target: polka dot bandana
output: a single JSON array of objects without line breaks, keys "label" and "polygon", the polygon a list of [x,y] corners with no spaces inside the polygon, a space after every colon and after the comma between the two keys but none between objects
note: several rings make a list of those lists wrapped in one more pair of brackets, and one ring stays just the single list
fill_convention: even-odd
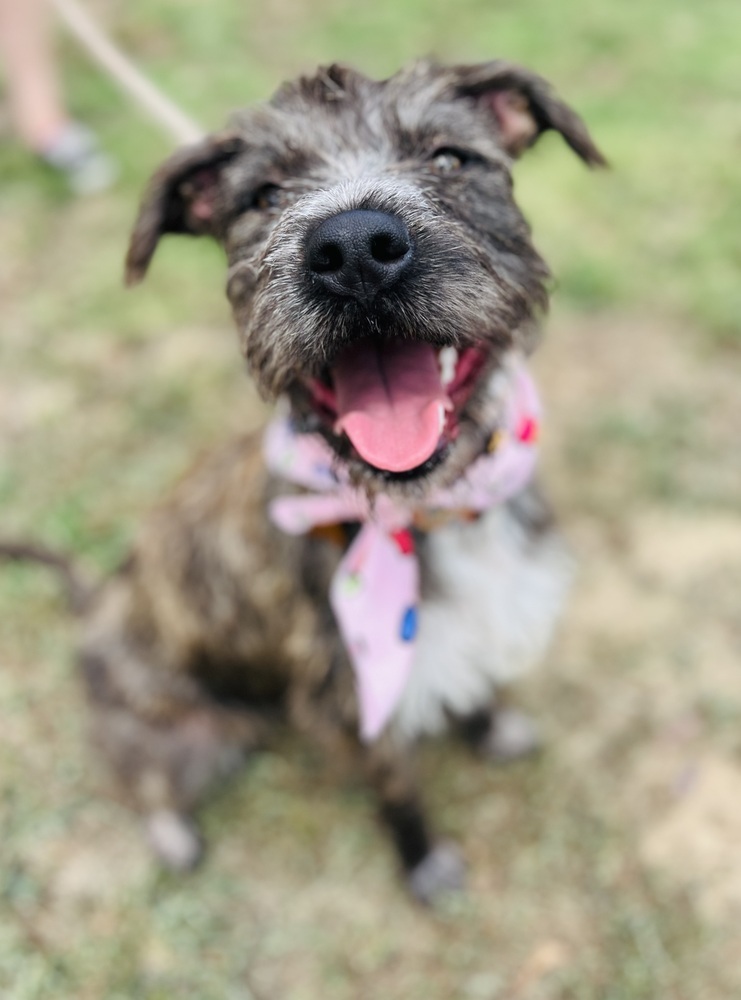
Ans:
[{"label": "polka dot bandana", "polygon": [[319,526],[353,522],[362,526],[341,560],[330,586],[330,602],[355,672],[360,712],[360,736],[366,743],[376,738],[388,723],[404,691],[412,667],[419,624],[419,564],[410,526],[445,512],[461,512],[470,517],[502,503],[519,492],[531,478],[536,464],[540,406],[535,386],[523,363],[511,363],[503,374],[501,425],[493,432],[487,449],[449,489],[433,491],[421,505],[403,505],[381,494],[371,504],[365,492],[352,486],[347,472],[322,436],[297,432],[285,416],[276,418],[265,431],[265,456],[272,473],[304,488],[308,492],[276,498],[269,506],[269,516],[278,527],[290,534],[304,534]]}]

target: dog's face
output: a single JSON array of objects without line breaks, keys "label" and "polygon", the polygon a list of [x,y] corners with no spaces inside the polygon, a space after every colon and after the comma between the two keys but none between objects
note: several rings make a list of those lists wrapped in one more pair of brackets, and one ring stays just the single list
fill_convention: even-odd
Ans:
[{"label": "dog's face", "polygon": [[555,96],[543,79],[510,64],[498,62],[452,68],[419,62],[381,83],[338,65],[283,86],[269,103],[236,114],[230,129],[173,155],[153,177],[135,228],[127,262],[129,281],[143,277],[160,235],[166,232],[208,233],[224,244],[229,264],[227,288],[248,363],[264,396],[289,395],[296,418],[322,433],[365,485],[419,494],[421,487],[448,484],[481,450],[490,431],[481,413],[487,383],[503,354],[514,346],[527,349],[535,315],[546,305],[547,268],[531,243],[529,229],[512,197],[512,162],[547,129],[557,129],[580,157],[592,166],[604,162],[580,119]]}]

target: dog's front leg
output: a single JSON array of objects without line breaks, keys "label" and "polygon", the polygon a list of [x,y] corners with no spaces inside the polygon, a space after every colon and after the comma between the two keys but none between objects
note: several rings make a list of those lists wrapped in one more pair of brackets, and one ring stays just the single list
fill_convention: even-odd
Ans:
[{"label": "dog's front leg", "polygon": [[316,677],[312,684],[307,678],[305,668],[302,680],[293,684],[289,692],[288,707],[290,721],[336,759],[355,758],[359,750],[369,780],[378,798],[380,818],[391,834],[409,891],[420,902],[431,906],[440,895],[463,888],[465,871],[461,855],[455,844],[436,840],[430,832],[414,779],[409,751],[389,731],[367,746],[358,743],[356,735],[358,726],[357,703],[351,670],[341,668],[345,655],[339,645],[335,652],[335,668],[330,670],[331,684]]},{"label": "dog's front leg", "polygon": [[368,748],[366,756],[366,765],[369,777],[378,797],[381,818],[390,832],[403,868],[409,890],[420,903],[431,905],[443,894],[462,889],[464,884],[465,868],[459,849],[451,842],[433,840],[413,778],[407,752],[400,749],[393,736],[386,734]]}]

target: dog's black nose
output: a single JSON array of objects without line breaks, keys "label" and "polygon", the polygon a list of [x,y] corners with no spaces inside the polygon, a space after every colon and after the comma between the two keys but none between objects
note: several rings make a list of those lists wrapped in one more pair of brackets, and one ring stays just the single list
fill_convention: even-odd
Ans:
[{"label": "dog's black nose", "polygon": [[312,278],[333,295],[368,300],[396,283],[412,261],[413,255],[412,241],[405,223],[397,216],[380,211],[364,210],[343,211],[323,221],[312,233],[307,244],[307,262]]}]

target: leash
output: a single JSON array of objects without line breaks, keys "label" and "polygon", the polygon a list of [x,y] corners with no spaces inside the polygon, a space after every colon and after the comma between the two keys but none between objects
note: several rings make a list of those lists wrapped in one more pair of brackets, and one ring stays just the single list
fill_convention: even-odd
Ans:
[{"label": "leash", "polygon": [[52,0],[56,12],[69,31],[92,58],[114,81],[126,95],[130,97],[179,144],[192,144],[203,138],[205,131],[146,77],[110,39],[76,0]]}]

